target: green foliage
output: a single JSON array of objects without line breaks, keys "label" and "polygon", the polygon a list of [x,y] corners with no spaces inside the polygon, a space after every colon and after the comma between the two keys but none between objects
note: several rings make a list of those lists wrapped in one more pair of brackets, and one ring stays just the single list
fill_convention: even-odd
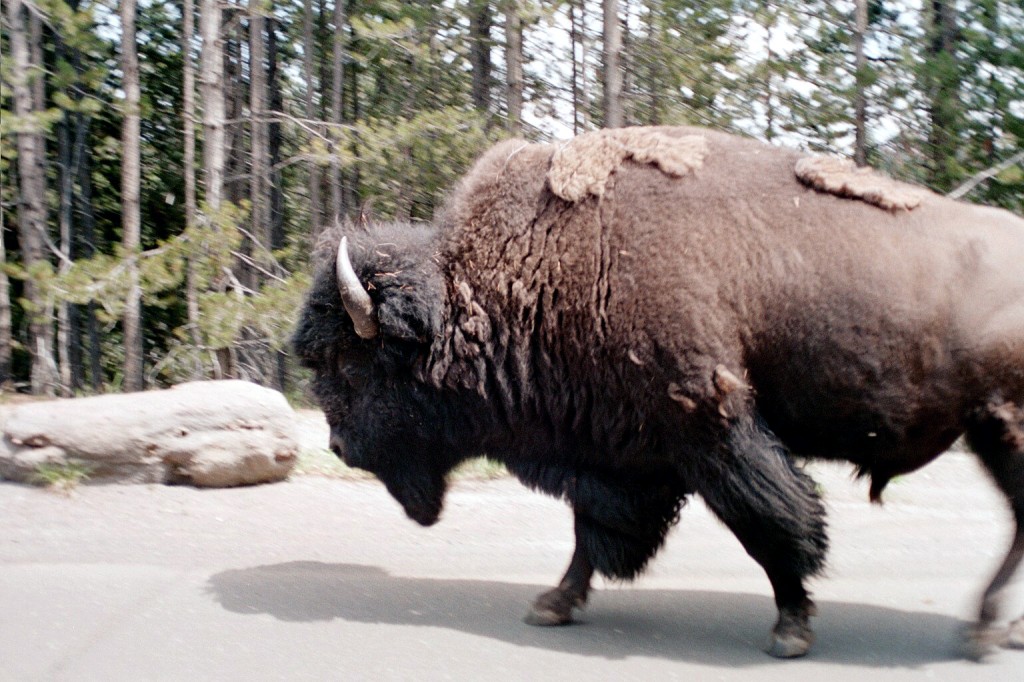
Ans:
[{"label": "green foliage", "polygon": [[[253,225],[249,210],[253,120],[249,110],[248,13],[229,9],[224,27],[227,160],[224,206],[185,230],[181,3],[141,0],[137,16],[142,100],[142,250],[136,254],[121,250],[122,83],[117,63],[120,35],[114,5],[100,0],[37,0],[32,8],[43,20],[43,67],[26,74],[13,74],[7,23],[0,38],[0,191],[8,251],[4,269],[12,280],[15,379],[26,379],[27,322],[65,302],[96,313],[97,375],[116,387],[123,358],[120,322],[129,288],[129,265],[137,264],[143,297],[147,373],[155,384],[217,374],[231,357],[238,375],[277,384],[283,377],[303,382],[301,370],[279,366],[309,277],[309,253],[322,223],[330,221],[331,184],[340,176],[342,218],[365,211],[383,219],[430,220],[472,160],[499,137],[505,104],[503,3],[491,2],[491,105],[483,112],[473,106],[469,14],[480,2],[417,3],[377,0],[346,1],[346,24],[334,27],[334,0],[311,4],[312,39],[304,37],[305,3],[284,0],[260,3],[268,28],[267,68],[274,67],[268,117],[271,133],[272,226]],[[936,50],[932,3],[868,2],[867,66],[856,73],[853,56],[854,2],[817,0],[638,0],[619,4],[624,25],[625,111],[630,124],[707,124],[835,155],[852,153],[855,97],[867,97],[868,161],[897,176],[948,190],[1013,155],[1024,142],[1024,5],[1005,0],[958,3],[952,50]],[[525,135],[564,137],[578,119],[585,128],[600,120],[601,4],[593,0],[515,1],[524,29]],[[26,268],[19,257],[17,134],[29,129],[46,135],[49,259]],[[980,183],[967,198],[1024,213],[1024,170],[1018,164]],[[10,86],[23,78],[45,84],[45,106],[30,116],[13,116]],[[336,35],[343,38],[342,112],[334,121],[332,63]],[[198,327],[189,325],[187,299],[189,271],[199,309]],[[580,38],[577,55],[568,52],[569,7]],[[33,304],[25,299],[26,280],[43,293]],[[71,334],[85,346],[86,324],[79,319]],[[70,251],[71,268],[53,253],[63,247]],[[71,207],[61,190],[71,174]],[[68,159],[59,156],[69,139],[75,145]],[[62,244],[61,226],[70,231],[70,244]]]},{"label": "green foliage", "polygon": [[716,0],[699,3],[672,1],[642,2],[637,10],[638,29],[630,37],[628,57],[635,73],[630,115],[631,121],[647,124],[669,124],[728,125],[732,118],[729,112],[719,104],[722,94],[729,84],[729,72],[740,55],[732,17],[735,4],[734,0]]},{"label": "green foliage", "polygon": [[40,486],[66,494],[70,494],[78,485],[89,479],[95,467],[93,465],[75,460],[70,460],[66,462],[39,464],[29,479],[32,484]]},{"label": "green foliage", "polygon": [[70,268],[58,274],[25,273],[9,268],[18,277],[32,276],[52,300],[82,305],[92,302],[99,304],[103,323],[114,324],[122,316],[129,286],[129,263],[137,263],[144,302],[152,309],[177,305],[185,283],[187,263],[191,262],[198,292],[200,345],[195,347],[183,322],[169,331],[172,339],[165,356],[156,361],[167,381],[184,379],[194,372],[196,362],[203,363],[204,352],[210,349],[231,348],[245,338],[250,342],[260,342],[273,351],[285,350],[311,278],[304,272],[269,279],[254,289],[242,286],[232,272],[243,240],[240,228],[249,216],[244,208],[225,203],[221,211],[151,250],[135,254],[126,254],[118,247],[114,252],[77,260]]},{"label": "green foliage", "polygon": [[358,170],[362,186],[362,193],[381,217],[396,218],[430,219],[440,199],[493,139],[485,130],[485,123],[478,113],[464,109],[450,107],[432,111],[419,112],[411,118],[386,119],[371,119],[354,126],[346,141],[356,153],[341,159],[344,166]]},{"label": "green foliage", "polygon": [[[1024,7],[1021,3],[996,0],[984,0],[968,4],[964,11],[959,56],[963,69],[960,105],[962,109],[962,130],[955,153],[961,171],[954,180],[962,182],[979,170],[992,166],[1024,147]],[[971,198],[982,203],[999,205],[1024,215],[1024,170],[1018,165],[1008,169],[972,193]]]}]

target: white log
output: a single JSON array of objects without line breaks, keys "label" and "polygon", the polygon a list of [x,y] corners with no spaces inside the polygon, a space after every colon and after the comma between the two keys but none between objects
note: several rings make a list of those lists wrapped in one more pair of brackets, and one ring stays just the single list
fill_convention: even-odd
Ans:
[{"label": "white log", "polygon": [[22,404],[9,410],[3,422],[3,437],[0,441],[0,478],[31,483],[42,465],[81,464],[88,472],[88,482],[119,482],[189,484],[202,487],[223,487],[283,480],[296,462],[299,448],[294,430],[295,414],[280,392],[243,381],[210,381],[188,383],[164,390]]}]

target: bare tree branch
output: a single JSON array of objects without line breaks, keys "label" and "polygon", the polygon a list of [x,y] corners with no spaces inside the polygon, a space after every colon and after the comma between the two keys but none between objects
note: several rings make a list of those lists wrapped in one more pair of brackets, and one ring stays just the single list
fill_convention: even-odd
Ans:
[{"label": "bare tree branch", "polygon": [[978,173],[955,189],[949,192],[947,196],[954,199],[958,199],[965,196],[975,189],[979,185],[997,175],[1003,171],[1017,164],[1024,162],[1024,151],[1021,151],[1006,160],[990,168]]},{"label": "bare tree branch", "polygon": [[273,111],[267,110],[263,116],[247,116],[243,118],[225,120],[224,125],[237,125],[242,124],[247,125],[255,120],[266,123],[274,123],[289,122],[298,126],[311,135],[334,145],[336,141],[315,130],[313,126],[346,131],[355,131],[356,127],[350,124],[336,123],[307,118],[296,117],[281,111]]}]

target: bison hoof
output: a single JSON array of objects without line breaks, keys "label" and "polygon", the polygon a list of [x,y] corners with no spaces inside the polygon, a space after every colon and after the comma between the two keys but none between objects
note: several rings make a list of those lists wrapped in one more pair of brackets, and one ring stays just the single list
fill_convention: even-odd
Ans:
[{"label": "bison hoof", "polygon": [[553,589],[540,595],[532,605],[530,611],[523,620],[528,624],[538,626],[553,626],[569,624],[573,622],[572,612],[575,607],[583,607],[584,599],[573,595],[568,592],[557,589]]},{"label": "bison hoof", "polygon": [[1005,641],[1001,644],[1004,648],[1018,650],[1024,650],[1024,617],[1010,624],[1007,630]]},{"label": "bison hoof", "polygon": [[980,661],[993,654],[998,647],[1015,650],[1024,650],[1024,618],[1021,618],[1004,627],[989,625],[976,624],[970,628],[965,639],[965,655],[972,660]]},{"label": "bison hoof", "polygon": [[810,649],[815,639],[814,634],[809,625],[809,617],[816,614],[816,606],[808,599],[799,609],[784,609],[780,611],[779,618],[771,633],[766,651],[770,655],[777,658],[794,658],[806,655]]},{"label": "bison hoof", "polygon": [[770,655],[776,658],[794,658],[801,657],[807,654],[814,640],[813,633],[809,633],[805,636],[793,635],[785,636],[781,636],[773,632],[770,638],[766,652]]},{"label": "bison hoof", "polygon": [[1009,643],[1008,630],[1004,627],[997,627],[990,624],[976,624],[968,630],[964,644],[964,655],[969,659],[975,661],[981,661],[995,652],[996,648],[1000,646],[1005,646]]}]

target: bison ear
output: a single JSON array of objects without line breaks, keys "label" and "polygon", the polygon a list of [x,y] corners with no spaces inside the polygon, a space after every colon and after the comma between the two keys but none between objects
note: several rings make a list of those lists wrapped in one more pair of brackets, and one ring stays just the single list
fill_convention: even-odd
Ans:
[{"label": "bison ear", "polygon": [[442,296],[440,283],[429,277],[414,277],[409,281],[404,281],[400,284],[385,285],[381,290],[378,309],[378,317],[381,331],[386,337],[407,341],[426,343],[432,340],[440,331],[441,324]]}]

